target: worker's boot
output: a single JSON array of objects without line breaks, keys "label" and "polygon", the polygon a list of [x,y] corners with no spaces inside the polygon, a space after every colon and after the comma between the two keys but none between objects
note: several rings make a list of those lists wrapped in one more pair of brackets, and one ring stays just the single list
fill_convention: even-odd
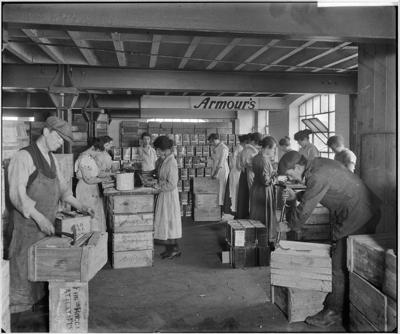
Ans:
[{"label": "worker's boot", "polygon": [[173,245],[171,245],[167,244],[166,246],[165,244],[165,251],[160,254],[161,258],[164,259],[168,257],[169,257],[172,252],[173,248]]},{"label": "worker's boot", "polygon": [[324,308],[324,309],[315,315],[314,316],[310,316],[305,319],[305,321],[307,324],[323,328],[331,326],[337,324],[341,324],[342,320],[342,318],[341,314],[333,310],[326,308]]},{"label": "worker's boot", "polygon": [[172,259],[176,257],[179,257],[181,254],[181,252],[179,248],[179,246],[177,243],[173,245],[172,251],[168,257],[166,258],[171,259]]}]

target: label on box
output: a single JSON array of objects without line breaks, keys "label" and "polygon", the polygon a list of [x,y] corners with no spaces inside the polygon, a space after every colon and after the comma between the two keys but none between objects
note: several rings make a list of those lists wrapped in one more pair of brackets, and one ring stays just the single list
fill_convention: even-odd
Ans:
[{"label": "label on box", "polygon": [[235,244],[234,246],[244,247],[245,245],[245,230],[236,230],[234,232],[234,236]]}]

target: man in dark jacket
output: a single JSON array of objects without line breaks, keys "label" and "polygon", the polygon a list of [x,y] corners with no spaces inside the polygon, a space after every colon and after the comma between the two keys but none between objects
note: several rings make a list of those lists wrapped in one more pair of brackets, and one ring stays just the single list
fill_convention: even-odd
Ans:
[{"label": "man in dark jacket", "polygon": [[379,201],[358,176],[352,173],[344,166],[336,161],[323,158],[316,158],[312,161],[308,161],[296,151],[287,152],[281,159],[278,168],[278,174],[286,176],[289,180],[304,182],[307,188],[301,196],[296,195],[291,189],[287,189],[283,194],[289,200],[297,199],[301,202],[291,214],[289,225],[285,223],[281,224],[279,228],[284,232],[291,230],[300,230],[305,221],[309,218],[317,204],[320,203],[331,211],[331,222],[333,230],[332,241],[332,292],[328,294],[324,303],[324,309],[317,314],[306,319],[307,324],[323,327],[329,326],[341,321],[343,315],[348,313],[345,308],[348,304],[348,286],[349,276],[346,266],[346,249],[347,235],[368,234],[374,233],[380,217]]}]

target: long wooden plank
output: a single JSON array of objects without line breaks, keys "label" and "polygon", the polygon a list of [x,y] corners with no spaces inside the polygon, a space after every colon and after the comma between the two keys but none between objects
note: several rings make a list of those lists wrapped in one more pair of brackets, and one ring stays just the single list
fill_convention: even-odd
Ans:
[{"label": "long wooden plank", "polygon": [[281,275],[271,275],[271,284],[280,286],[296,288],[308,290],[313,290],[327,292],[331,292],[332,288],[332,282],[328,281],[313,279],[305,279],[297,280],[292,277]]},{"label": "long wooden plank", "polygon": [[112,256],[113,259],[112,264],[113,268],[117,269],[120,268],[127,268],[144,267],[153,266],[153,250],[141,250],[139,251],[134,251],[114,252]]},{"label": "long wooden plank", "polygon": [[88,261],[85,265],[87,266],[87,276],[83,277],[83,281],[89,281],[95,276],[97,272],[101,270],[108,260],[108,250],[107,246],[108,240],[108,233],[104,232],[95,233],[91,239],[90,239],[88,244],[86,248],[88,249]]},{"label": "long wooden plank", "polygon": [[153,213],[147,213],[143,214],[139,214],[117,215],[111,215],[111,223],[113,232],[117,233],[126,232],[150,231],[154,230],[154,217]]},{"label": "long wooden plank", "polygon": [[396,302],[389,297],[385,295],[371,284],[360,276],[354,273],[350,272],[350,290],[349,297],[352,304],[357,306],[357,308],[373,325],[381,331],[391,331],[395,328],[397,324],[395,311],[396,309]]},{"label": "long wooden plank", "polygon": [[271,275],[278,275],[283,276],[292,277],[295,279],[304,279],[302,278],[310,279],[314,279],[328,281],[332,281],[332,274],[330,273],[325,274],[306,271],[300,271],[295,269],[291,270],[285,269],[271,268]]},{"label": "long wooden plank", "polygon": [[81,333],[88,332],[89,300],[88,283],[74,282],[49,282],[49,310],[50,332],[63,333]]},{"label": "long wooden plank", "polygon": [[301,265],[299,266],[298,264],[292,265],[290,261],[286,262],[280,262],[274,261],[271,265],[271,269],[280,270],[286,270],[296,272],[296,273],[300,271],[303,272],[307,273],[311,273],[327,275],[331,275],[332,271],[332,269],[329,265],[325,267],[319,266],[311,266]]},{"label": "long wooden plank", "polygon": [[296,256],[281,254],[275,254],[275,252],[271,252],[271,267],[282,268],[284,267],[289,268],[305,268],[305,270],[314,270],[311,268],[318,269],[322,268],[323,272],[326,270],[331,270],[332,265],[330,258],[326,258],[306,256]]},{"label": "long wooden plank", "polygon": [[388,295],[395,300],[397,300],[397,283],[396,285],[397,279],[397,256],[395,255],[393,249],[386,251],[385,258],[385,267],[383,287],[382,289],[384,293]]},{"label": "long wooden plank", "polygon": [[137,232],[133,233],[113,233],[113,251],[116,252],[120,251],[153,249],[153,232]]}]

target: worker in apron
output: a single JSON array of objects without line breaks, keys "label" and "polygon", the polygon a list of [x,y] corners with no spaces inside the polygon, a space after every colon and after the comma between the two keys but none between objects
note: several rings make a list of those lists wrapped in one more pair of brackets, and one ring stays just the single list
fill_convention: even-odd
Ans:
[{"label": "worker in apron", "polygon": [[309,137],[310,134],[312,134],[312,130],[306,129],[295,133],[294,138],[297,142],[300,147],[299,152],[302,155],[309,161],[315,158],[320,157],[320,153],[316,146],[310,142]]},{"label": "worker in apron", "polygon": [[155,149],[150,145],[151,143],[151,135],[146,132],[142,134],[141,138],[143,142],[141,147],[139,147],[138,152],[139,155],[142,161],[142,171],[145,172],[151,172],[155,170],[156,169],[155,164],[157,160],[157,155]]},{"label": "worker in apron", "polygon": [[22,312],[28,310],[46,295],[45,286],[43,282],[29,282],[28,277],[28,251],[30,246],[47,236],[55,233],[54,224],[59,200],[63,200],[82,212],[93,214],[93,210],[81,204],[72,194],[61,174],[57,161],[51,152],[55,151],[63,144],[64,140],[72,141],[72,131],[68,123],[52,115],[46,121],[42,134],[35,143],[17,152],[10,161],[8,176],[10,187],[10,199],[13,206],[12,219],[14,227],[9,251],[10,261],[10,308],[12,313]]},{"label": "worker in apron", "polygon": [[315,315],[309,317],[305,320],[308,324],[320,327],[327,327],[342,321],[344,316],[348,315],[348,297],[349,275],[346,265],[347,239],[348,235],[367,234],[373,234],[380,219],[380,201],[368,188],[358,176],[352,173],[343,165],[337,161],[324,158],[316,158],[310,161],[296,151],[287,152],[281,159],[278,168],[278,174],[284,175],[291,181],[305,181],[306,191],[300,195],[296,195],[290,188],[284,191],[285,198],[289,200],[297,199],[300,203],[290,214],[289,224],[285,222],[279,224],[279,230],[284,233],[291,230],[299,231],[311,214],[318,203],[328,208],[333,216],[332,225],[332,292],[327,295],[324,304],[324,309]]}]

